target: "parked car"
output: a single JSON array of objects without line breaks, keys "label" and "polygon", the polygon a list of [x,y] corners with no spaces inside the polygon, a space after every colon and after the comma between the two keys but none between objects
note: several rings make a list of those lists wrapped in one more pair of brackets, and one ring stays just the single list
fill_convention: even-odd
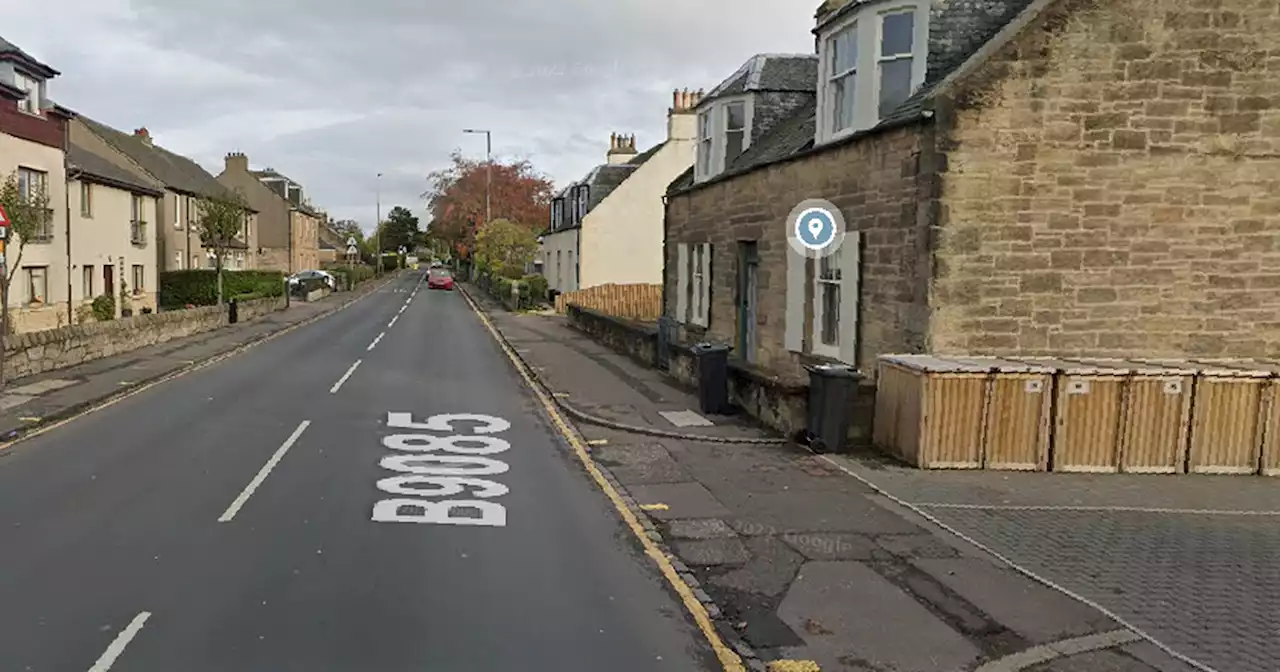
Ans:
[{"label": "parked car", "polygon": [[288,283],[291,289],[307,281],[311,281],[312,284],[317,281],[322,281],[332,290],[336,290],[336,280],[333,275],[325,271],[319,270],[305,270],[288,277]]},{"label": "parked car", "polygon": [[427,285],[428,289],[440,289],[452,291],[454,287],[454,280],[449,270],[441,267],[439,268],[433,268],[428,272]]}]

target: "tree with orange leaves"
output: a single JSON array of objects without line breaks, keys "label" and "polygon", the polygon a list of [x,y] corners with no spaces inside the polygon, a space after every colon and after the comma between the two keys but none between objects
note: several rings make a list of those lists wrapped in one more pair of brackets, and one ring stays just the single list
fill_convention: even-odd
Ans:
[{"label": "tree with orange leaves", "polygon": [[[451,166],[430,174],[431,190],[426,194],[433,218],[427,234],[442,241],[462,256],[467,256],[474,247],[477,228],[485,222],[486,161],[465,158],[458,150],[451,155]],[[535,232],[541,230],[549,219],[549,208],[554,186],[547,177],[535,170],[530,162],[524,160],[505,163],[494,159],[491,167],[490,206],[493,219],[507,219]]]}]

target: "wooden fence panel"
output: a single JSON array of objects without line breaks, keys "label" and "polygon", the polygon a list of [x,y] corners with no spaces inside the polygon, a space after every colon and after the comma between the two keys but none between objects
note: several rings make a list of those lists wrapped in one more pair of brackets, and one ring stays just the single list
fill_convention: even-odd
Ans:
[{"label": "wooden fence panel", "polygon": [[561,314],[565,313],[568,305],[574,305],[615,317],[644,321],[656,321],[662,312],[662,284],[619,284],[609,283],[571,292],[560,294],[556,297],[556,311]]}]

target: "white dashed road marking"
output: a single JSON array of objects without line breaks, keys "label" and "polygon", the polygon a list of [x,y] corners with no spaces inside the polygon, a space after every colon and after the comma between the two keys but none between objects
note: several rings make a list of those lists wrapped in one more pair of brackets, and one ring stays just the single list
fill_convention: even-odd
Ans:
[{"label": "white dashed road marking", "polygon": [[337,393],[341,386],[350,378],[357,368],[362,362],[362,360],[356,360],[338,381],[333,385],[329,391],[332,394]]},{"label": "white dashed road marking", "polygon": [[367,351],[372,351],[382,339],[386,333],[385,331],[379,334],[367,348]]},{"label": "white dashed road marking", "polygon": [[120,657],[131,640],[135,638],[152,614],[144,611],[138,614],[113,641],[89,670],[89,672],[108,672],[116,661]]},{"label": "white dashed road marking", "polygon": [[230,522],[256,490],[265,480],[270,473],[278,464],[291,447],[295,444],[310,423],[310,420],[304,420],[299,425],[277,450],[249,484],[232,503],[217,521],[220,522]]}]

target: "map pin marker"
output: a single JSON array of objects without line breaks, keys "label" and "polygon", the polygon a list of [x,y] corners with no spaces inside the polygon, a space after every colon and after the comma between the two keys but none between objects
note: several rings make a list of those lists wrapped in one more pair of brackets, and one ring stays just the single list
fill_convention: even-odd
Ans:
[{"label": "map pin marker", "polygon": [[816,239],[823,230],[823,223],[819,218],[815,217],[809,220],[807,227],[812,236]]}]

